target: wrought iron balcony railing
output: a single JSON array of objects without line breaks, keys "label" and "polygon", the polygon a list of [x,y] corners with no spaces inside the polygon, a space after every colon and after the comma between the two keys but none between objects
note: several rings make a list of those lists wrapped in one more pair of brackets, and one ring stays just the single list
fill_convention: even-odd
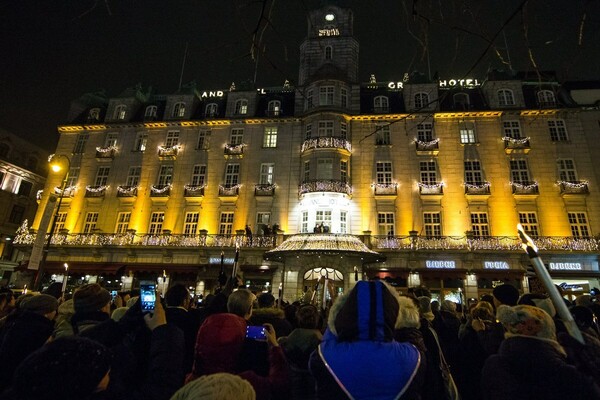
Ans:
[{"label": "wrought iron balcony railing", "polygon": [[184,188],[184,197],[203,197],[204,195],[204,190],[206,186],[205,184],[201,185],[185,185]]},{"label": "wrought iron balcony railing", "polygon": [[274,184],[256,184],[255,187],[255,196],[274,196],[276,185]]},{"label": "wrought iron balcony railing", "polygon": [[539,187],[537,182],[511,182],[512,189],[512,193],[516,195],[539,195]]},{"label": "wrought iron balcony railing", "polygon": [[117,186],[117,197],[136,197],[138,192],[138,186],[133,186],[119,185],[121,186]]},{"label": "wrought iron balcony railing", "polygon": [[589,194],[588,181],[558,181],[557,184],[559,186],[561,195],[572,194]]},{"label": "wrought iron balcony railing", "polygon": [[344,181],[334,180],[316,180],[302,183],[299,188],[299,196],[307,193],[322,192],[328,192],[343,193],[350,196],[352,193],[352,187],[348,183]]},{"label": "wrought iron balcony railing", "polygon": [[162,146],[162,145],[158,147],[158,156],[161,158],[165,158],[169,159],[176,158],[180,149],[180,145],[168,146]]},{"label": "wrought iron balcony railing", "polygon": [[115,146],[110,146],[106,147],[96,147],[96,158],[99,159],[113,159],[115,156],[117,149]]},{"label": "wrought iron balcony railing", "polygon": [[374,189],[374,195],[377,196],[382,196],[397,195],[397,191],[398,185],[397,183],[374,183],[371,185]]},{"label": "wrought iron balcony railing", "polygon": [[514,138],[506,136],[501,139],[504,141],[505,153],[510,154],[516,152],[528,153],[531,149],[530,142],[530,137],[522,138]]},{"label": "wrought iron balcony railing", "polygon": [[86,197],[104,197],[106,190],[110,187],[107,185],[102,185],[98,186],[86,186],[85,198]]},{"label": "wrought iron balcony railing", "polygon": [[349,152],[353,151],[351,145],[349,141],[343,138],[335,137],[320,137],[316,138],[311,138],[304,141],[301,151],[304,152],[311,149],[325,148],[346,150]]},{"label": "wrought iron balcony railing", "polygon": [[167,184],[165,185],[152,185],[150,189],[150,196],[153,197],[166,197],[170,196],[172,186],[171,184]]},{"label": "wrought iron balcony railing", "polygon": [[489,182],[485,182],[481,183],[477,182],[478,183],[466,183],[464,184],[465,188],[465,194],[474,196],[481,195],[490,195],[490,186],[491,186]]},{"label": "wrought iron balcony railing", "polygon": [[228,186],[219,185],[219,196],[224,197],[231,197],[238,196],[239,194],[239,190],[240,186],[241,185],[237,184],[236,185]]}]

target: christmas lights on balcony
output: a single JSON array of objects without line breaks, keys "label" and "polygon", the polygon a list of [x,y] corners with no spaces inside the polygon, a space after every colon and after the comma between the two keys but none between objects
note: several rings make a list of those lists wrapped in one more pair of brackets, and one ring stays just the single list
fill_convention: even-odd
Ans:
[{"label": "christmas lights on balcony", "polygon": [[43,189],[39,190],[36,193],[36,198],[37,200],[41,200],[43,192]]},{"label": "christmas lights on balcony", "polygon": [[418,182],[419,189],[420,188],[426,190],[438,190],[445,186],[444,182],[441,182],[432,184],[428,184],[420,182]]},{"label": "christmas lights on balcony", "polygon": [[241,144],[234,145],[230,144],[225,144],[225,146],[224,146],[227,151],[233,153],[239,153],[243,152],[243,147],[245,147],[247,145],[243,143]]},{"label": "christmas lights on balcony", "polygon": [[396,188],[398,187],[398,183],[372,183],[371,186],[373,188],[378,188],[385,189]]},{"label": "christmas lights on balcony", "polygon": [[66,196],[71,196],[77,188],[77,186],[76,185],[73,185],[65,187],[64,192],[62,191],[60,187],[56,186],[54,189],[54,192],[55,194],[60,196],[62,194]]},{"label": "christmas lights on balcony", "polygon": [[502,138],[503,141],[518,145],[522,145],[526,144],[530,141],[530,137],[520,138],[514,138],[507,136],[506,136]]},{"label": "christmas lights on balcony", "polygon": [[567,188],[576,189],[583,189],[587,187],[589,183],[588,181],[566,181],[560,180],[555,183],[558,186],[563,186]]},{"label": "christmas lights on balcony", "polygon": [[438,138],[435,139],[430,141],[422,141],[416,138],[415,137],[414,142],[420,147],[425,147],[423,148],[432,147],[438,144],[440,139]]},{"label": "christmas lights on balcony", "polygon": [[271,191],[275,189],[277,187],[276,184],[258,184],[254,187],[258,190],[263,191]]},{"label": "christmas lights on balcony", "polygon": [[151,185],[151,192],[155,194],[162,194],[167,192],[172,188],[172,184],[168,183],[170,184],[164,185]]},{"label": "christmas lights on balcony", "polygon": [[515,187],[516,189],[525,191],[532,190],[536,189],[538,187],[538,183],[537,181],[530,184],[523,184],[516,182],[512,182],[511,180],[510,185],[511,185]]},{"label": "christmas lights on balcony", "polygon": [[117,147],[113,145],[106,147],[96,147],[96,151],[100,153],[107,153],[112,152],[117,150]]},{"label": "christmas lights on balcony", "polygon": [[206,184],[196,185],[187,185],[187,184],[183,186],[185,190],[193,192],[202,190],[203,189],[207,186]]},{"label": "christmas lights on balcony", "polygon": [[335,148],[344,149],[350,152],[353,151],[350,142],[346,139],[334,137],[319,137],[305,140],[302,145],[301,151],[303,152],[310,149],[319,148]]},{"label": "christmas lights on balcony", "polygon": [[135,191],[140,187],[138,186],[117,186],[117,189],[118,193],[125,195],[131,195],[135,193]]},{"label": "christmas lights on balcony", "polygon": [[491,183],[486,181],[481,184],[477,185],[478,184],[470,184],[465,182],[464,185],[467,189],[472,190],[483,190],[488,189],[491,185]]},{"label": "christmas lights on balcony", "polygon": [[111,186],[107,185],[93,186],[87,185],[86,187],[86,191],[93,193],[98,193],[103,192]]}]

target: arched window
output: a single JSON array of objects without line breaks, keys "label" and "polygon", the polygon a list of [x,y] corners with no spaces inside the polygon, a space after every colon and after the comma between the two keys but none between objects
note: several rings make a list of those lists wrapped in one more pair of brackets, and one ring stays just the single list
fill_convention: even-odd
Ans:
[{"label": "arched window", "polygon": [[236,101],[235,106],[234,114],[239,115],[246,115],[248,111],[248,101],[245,99],[241,99]]},{"label": "arched window", "polygon": [[509,89],[499,89],[497,93],[499,106],[511,106],[515,105],[514,94],[513,96],[513,91]]},{"label": "arched window", "polygon": [[116,106],[115,109],[113,118],[119,120],[124,120],[126,116],[127,110],[127,106],[122,104]]},{"label": "arched window", "polygon": [[214,117],[218,115],[218,105],[215,103],[210,103],[206,105],[205,110],[205,116],[208,117]]},{"label": "arched window", "polygon": [[179,103],[174,104],[172,113],[172,117],[175,118],[180,118],[185,116],[185,103],[181,102],[177,102]]},{"label": "arched window", "polygon": [[153,105],[151,105],[146,107],[144,117],[146,119],[155,119],[157,115],[157,106]]},{"label": "arched window", "polygon": [[538,104],[539,102],[540,107],[553,107],[556,105],[556,101],[555,96],[553,92],[549,90],[541,90],[537,92]]},{"label": "arched window", "polygon": [[88,117],[88,121],[90,122],[99,121],[100,117],[100,108],[93,108],[89,110]]},{"label": "arched window", "polygon": [[387,96],[378,96],[374,98],[374,111],[377,112],[388,112],[389,110],[389,100]]},{"label": "arched window", "polygon": [[8,144],[4,143],[0,143],[0,157],[5,158],[7,158],[10,151],[10,147]]},{"label": "arched window", "polygon": [[457,93],[453,95],[453,98],[454,108],[458,110],[468,110],[469,108],[470,102],[469,95],[465,93]]},{"label": "arched window", "polygon": [[268,103],[268,107],[267,112],[268,116],[279,116],[281,112],[281,102],[278,100],[272,100]]},{"label": "arched window", "polygon": [[332,60],[332,50],[333,52],[332,46],[326,46],[325,49],[325,59],[328,60]]},{"label": "arched window", "polygon": [[429,104],[429,96],[427,93],[421,92],[416,94],[415,94],[414,98],[415,104],[415,108],[418,109],[424,108],[428,106]]}]

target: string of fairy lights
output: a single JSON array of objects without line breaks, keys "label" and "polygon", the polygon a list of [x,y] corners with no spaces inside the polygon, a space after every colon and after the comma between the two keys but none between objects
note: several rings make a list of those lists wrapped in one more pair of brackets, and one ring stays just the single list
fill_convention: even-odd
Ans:
[{"label": "string of fairy lights", "polygon": [[351,153],[352,149],[351,143],[347,140],[342,138],[334,137],[320,137],[316,138],[311,138],[304,141],[302,145],[301,151],[303,152],[307,150],[318,148],[333,148],[344,149]]}]

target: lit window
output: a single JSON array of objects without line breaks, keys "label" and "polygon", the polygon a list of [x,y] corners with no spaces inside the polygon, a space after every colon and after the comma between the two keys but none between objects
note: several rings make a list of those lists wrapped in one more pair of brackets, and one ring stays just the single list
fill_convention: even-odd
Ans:
[{"label": "lit window", "polygon": [[168,185],[172,182],[173,174],[173,166],[171,165],[161,165],[160,168],[157,182],[158,188],[163,188]]},{"label": "lit window", "polygon": [[305,128],[305,140],[311,139],[312,137],[312,124],[307,124]]},{"label": "lit window", "polygon": [[117,146],[118,133],[113,133],[115,132],[111,133],[107,133],[105,140],[104,146],[105,148]]},{"label": "lit window", "polygon": [[148,134],[145,132],[138,132],[135,140],[134,147],[133,151],[140,152],[141,152],[145,151],[147,142]]},{"label": "lit window", "polygon": [[568,212],[568,218],[573,238],[586,238],[590,237],[590,230],[586,214],[583,212]]},{"label": "lit window", "polygon": [[181,102],[177,102],[179,103],[174,104],[172,112],[172,117],[175,118],[180,118],[185,116],[185,110],[186,112],[185,103]]},{"label": "lit window", "polygon": [[323,106],[324,105],[333,105],[334,103],[334,87],[332,86],[325,86],[319,88],[319,105]]},{"label": "lit window", "polygon": [[279,116],[281,112],[281,102],[278,100],[270,100],[268,104],[267,112],[268,116]]},{"label": "lit window", "polygon": [[376,128],[376,137],[375,139],[376,145],[390,145],[391,143],[390,130],[390,124],[385,124],[381,125],[377,125]]},{"label": "lit window", "polygon": [[392,184],[392,162],[376,162],[376,180],[378,184]]},{"label": "lit window", "polygon": [[475,124],[472,122],[465,122],[460,124],[459,130],[460,134],[460,140],[461,144],[476,144]]},{"label": "lit window", "polygon": [[240,99],[236,101],[235,105],[234,114],[239,115],[246,115],[248,111],[248,101],[245,99]]},{"label": "lit window", "polygon": [[67,179],[66,187],[75,187],[77,183],[80,170],[80,168],[78,167],[73,167],[69,169],[69,171]]},{"label": "lit window", "polygon": [[234,214],[233,212],[222,212],[220,216],[219,231],[219,235],[231,235],[232,233]]},{"label": "lit window", "polygon": [[378,216],[378,235],[383,236],[385,235],[390,236],[395,236],[395,218],[394,213],[389,212],[379,212],[377,218]]},{"label": "lit window", "polygon": [[426,236],[429,237],[437,237],[441,236],[441,217],[439,212],[423,212],[424,231]]},{"label": "lit window", "polygon": [[539,231],[537,215],[535,212],[519,212],[519,222],[522,226],[524,230],[529,236],[534,237],[539,236]]},{"label": "lit window", "polygon": [[322,224],[325,228],[327,233],[328,232],[329,232],[331,226],[332,218],[332,212],[329,210],[324,210],[322,211],[317,211],[315,221],[316,219],[316,225],[320,225]]},{"label": "lit window", "polygon": [[415,106],[416,109],[420,109],[425,108],[429,106],[429,95],[426,93],[423,92],[415,94],[414,98]]},{"label": "lit window", "polygon": [[260,178],[259,183],[263,185],[272,184],[273,184],[274,180],[274,163],[262,163],[260,169]]},{"label": "lit window", "polygon": [[340,233],[343,234],[347,233],[347,226],[348,222],[347,215],[348,213],[345,211],[340,211]]},{"label": "lit window", "polygon": [[347,123],[343,122],[341,122],[340,125],[340,137],[344,139],[347,139]]},{"label": "lit window", "polygon": [[301,233],[308,233],[308,213],[307,211],[303,211],[302,213],[301,228]]},{"label": "lit window", "polygon": [[568,141],[568,136],[564,120],[548,120],[548,125],[550,136],[552,141],[556,142],[557,141]]},{"label": "lit window", "polygon": [[88,212],[86,215],[84,227],[83,232],[84,234],[88,234],[92,232],[95,228],[96,230],[96,226],[98,219],[99,213],[97,212]]},{"label": "lit window", "polygon": [[126,116],[127,110],[127,106],[122,104],[117,106],[116,105],[113,117],[113,119],[120,120],[124,120]]},{"label": "lit window", "polygon": [[125,234],[129,228],[129,225],[131,216],[131,212],[120,212],[117,216],[117,221],[115,229],[115,233],[118,234]]},{"label": "lit window", "polygon": [[264,127],[263,147],[268,148],[273,148],[277,146],[277,135],[278,131],[277,127]]},{"label": "lit window", "polygon": [[515,105],[514,94],[513,96],[513,91],[509,89],[501,89],[497,91],[498,102],[499,106],[511,106]]},{"label": "lit window", "polygon": [[490,235],[488,217],[487,213],[483,212],[476,212],[471,214],[471,227],[474,237],[486,237]]},{"label": "lit window", "polygon": [[199,217],[199,212],[187,212],[185,216],[184,231],[184,235],[189,235],[191,236],[196,235],[198,227]]},{"label": "lit window", "polygon": [[[57,212],[56,216],[55,231],[55,232],[59,232],[65,228],[65,224],[68,212]],[[49,226],[48,229],[51,229],[51,226]]]}]

